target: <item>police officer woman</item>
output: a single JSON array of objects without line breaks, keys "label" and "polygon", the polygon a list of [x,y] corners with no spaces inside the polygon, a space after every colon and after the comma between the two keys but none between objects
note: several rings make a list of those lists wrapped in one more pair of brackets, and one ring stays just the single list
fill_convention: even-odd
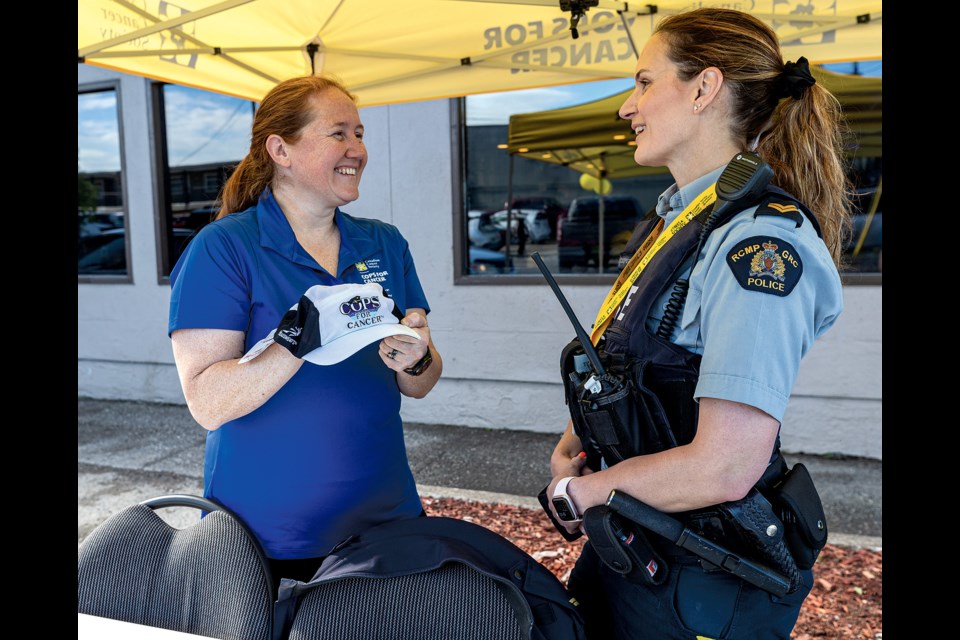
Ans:
[{"label": "police officer woman", "polygon": [[[619,110],[636,134],[635,162],[644,166],[666,166],[676,181],[658,200],[656,217],[638,227],[624,257],[633,259],[623,270],[636,278],[611,293],[594,326],[593,340],[602,350],[652,362],[649,384],[665,408],[678,445],[588,465],[583,451],[591,449],[569,425],[551,457],[552,480],[546,495],[568,497],[574,514],[563,514],[571,534],[580,528],[579,518],[588,508],[605,503],[612,490],[622,491],[692,526],[686,514],[743,498],[765,477],[782,475],[784,467],[779,452],[779,430],[801,359],[816,339],[832,326],[843,308],[838,263],[849,217],[838,102],[812,78],[805,59],[784,63],[775,33],[758,19],[738,11],[708,8],[663,19],[637,59],[634,91]],[[812,569],[802,570],[792,592],[781,598],[709,566],[660,537],[649,535],[650,544],[670,570],[658,581],[625,577],[600,561],[595,543],[587,543],[570,578],[569,589],[580,602],[591,638],[788,638],[813,580]],[[738,153],[754,151],[773,168],[772,184],[791,195],[773,195],[733,213],[702,240],[675,223],[703,214],[714,201],[714,186],[723,169]],[[682,372],[668,382],[656,371]]]}]

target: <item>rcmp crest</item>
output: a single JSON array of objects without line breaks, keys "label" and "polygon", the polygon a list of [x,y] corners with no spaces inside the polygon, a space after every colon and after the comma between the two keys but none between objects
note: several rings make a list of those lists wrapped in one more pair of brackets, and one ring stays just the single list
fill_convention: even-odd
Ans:
[{"label": "rcmp crest", "polygon": [[783,259],[776,252],[779,246],[771,242],[762,244],[763,250],[760,254],[755,254],[750,263],[750,276],[765,276],[770,277],[778,281],[783,282],[786,269]]},{"label": "rcmp crest", "polygon": [[754,236],[740,242],[726,255],[726,261],[739,285],[746,290],[775,295],[783,297],[789,295],[802,275],[803,267],[799,254],[791,244],[779,238]]}]

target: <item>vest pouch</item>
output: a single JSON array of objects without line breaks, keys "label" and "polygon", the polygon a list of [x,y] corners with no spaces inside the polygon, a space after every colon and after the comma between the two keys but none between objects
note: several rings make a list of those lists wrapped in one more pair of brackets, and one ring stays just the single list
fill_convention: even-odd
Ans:
[{"label": "vest pouch", "polygon": [[589,366],[583,366],[587,358],[579,340],[575,338],[565,346],[561,353],[561,377],[564,387],[565,401],[568,407],[574,432],[580,440],[584,450],[587,454],[587,466],[598,471],[601,467],[601,460],[603,454],[595,440],[591,438],[585,429],[586,421],[583,414],[580,398],[584,392],[583,383],[585,377],[589,375]]},{"label": "vest pouch", "polygon": [[808,471],[802,463],[797,463],[789,470],[780,484],[775,487],[774,496],[775,505],[785,528],[784,539],[800,569],[810,569],[814,564],[828,537],[826,518],[820,497]]},{"label": "vest pouch", "polygon": [[678,443],[663,404],[657,394],[652,391],[646,382],[646,378],[649,374],[649,361],[645,360],[631,359],[629,367],[631,371],[632,382],[635,390],[634,401],[640,420],[645,427],[642,431],[642,441],[639,443],[637,453],[642,454],[654,453],[675,447]]},{"label": "vest pouch", "polygon": [[610,466],[632,456],[660,451],[677,445],[661,402],[643,381],[648,362],[620,355],[610,355],[601,350],[599,355],[605,370],[603,375],[594,374],[578,340],[574,340],[562,351],[561,366],[566,398],[575,432],[581,440],[588,455],[587,464],[597,470],[600,456]]}]

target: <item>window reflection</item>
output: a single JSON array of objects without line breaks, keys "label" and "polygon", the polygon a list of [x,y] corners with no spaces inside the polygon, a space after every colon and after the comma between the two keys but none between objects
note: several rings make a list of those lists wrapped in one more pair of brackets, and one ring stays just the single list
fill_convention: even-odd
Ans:
[{"label": "window reflection", "polygon": [[78,248],[78,275],[127,275],[127,255],[125,233],[125,220],[120,153],[120,139],[116,89],[78,93],[78,213],[77,226]]},{"label": "window reflection", "polygon": [[[650,168],[645,176],[599,180],[595,177],[602,167],[606,176],[635,174],[629,135],[610,135],[605,147],[594,147],[597,132],[610,125],[606,113],[619,125],[613,100],[630,87],[630,80],[600,82],[466,97],[463,103],[464,172],[465,258],[462,274],[540,274],[529,255],[536,250],[555,274],[613,274],[618,271],[619,255],[636,222],[656,204],[659,195],[674,182],[665,169]],[[862,274],[882,272],[882,93],[878,82],[867,82],[870,91],[863,95],[838,85],[853,138],[850,148],[851,175],[856,191],[852,234],[845,248],[844,273]],[[852,68],[869,76],[880,76],[880,65],[863,64]],[[582,125],[592,136],[580,136],[571,114],[583,116]],[[606,165],[591,164],[599,152]],[[544,148],[569,141],[568,148]],[[836,68],[836,72],[848,72],[852,69]]]},{"label": "window reflection", "polygon": [[158,98],[163,114],[162,168],[164,177],[163,211],[166,233],[166,246],[163,275],[168,275],[189,239],[202,227],[211,222],[219,209],[218,200],[221,189],[234,168],[248,152],[255,103],[241,99],[192,88],[173,85],[158,85]]},{"label": "window reflection", "polygon": [[[465,181],[467,262],[462,273],[475,275],[498,274],[540,274],[530,255],[536,250],[553,273],[580,274],[615,273],[620,252],[637,221],[656,201],[657,196],[672,182],[668,174],[611,180],[612,190],[601,195],[582,186],[580,172],[559,164],[546,151],[533,159],[517,155],[511,158],[507,149],[510,115],[571,106],[615,94],[630,86],[630,80],[615,80],[577,85],[467,97],[464,102],[466,159]],[[602,248],[604,261],[597,257]],[[599,231],[603,220],[603,238]]]}]

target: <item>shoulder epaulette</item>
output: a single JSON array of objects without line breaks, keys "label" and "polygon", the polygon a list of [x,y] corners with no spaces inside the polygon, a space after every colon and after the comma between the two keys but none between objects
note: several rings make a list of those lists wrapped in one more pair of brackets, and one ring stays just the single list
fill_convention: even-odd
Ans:
[{"label": "shoulder epaulette", "polygon": [[787,218],[795,222],[796,227],[801,227],[805,217],[811,221],[818,236],[822,237],[821,228],[816,218],[809,209],[784,190],[771,185],[767,187],[768,195],[759,204],[755,212],[754,217],[765,215]]}]

